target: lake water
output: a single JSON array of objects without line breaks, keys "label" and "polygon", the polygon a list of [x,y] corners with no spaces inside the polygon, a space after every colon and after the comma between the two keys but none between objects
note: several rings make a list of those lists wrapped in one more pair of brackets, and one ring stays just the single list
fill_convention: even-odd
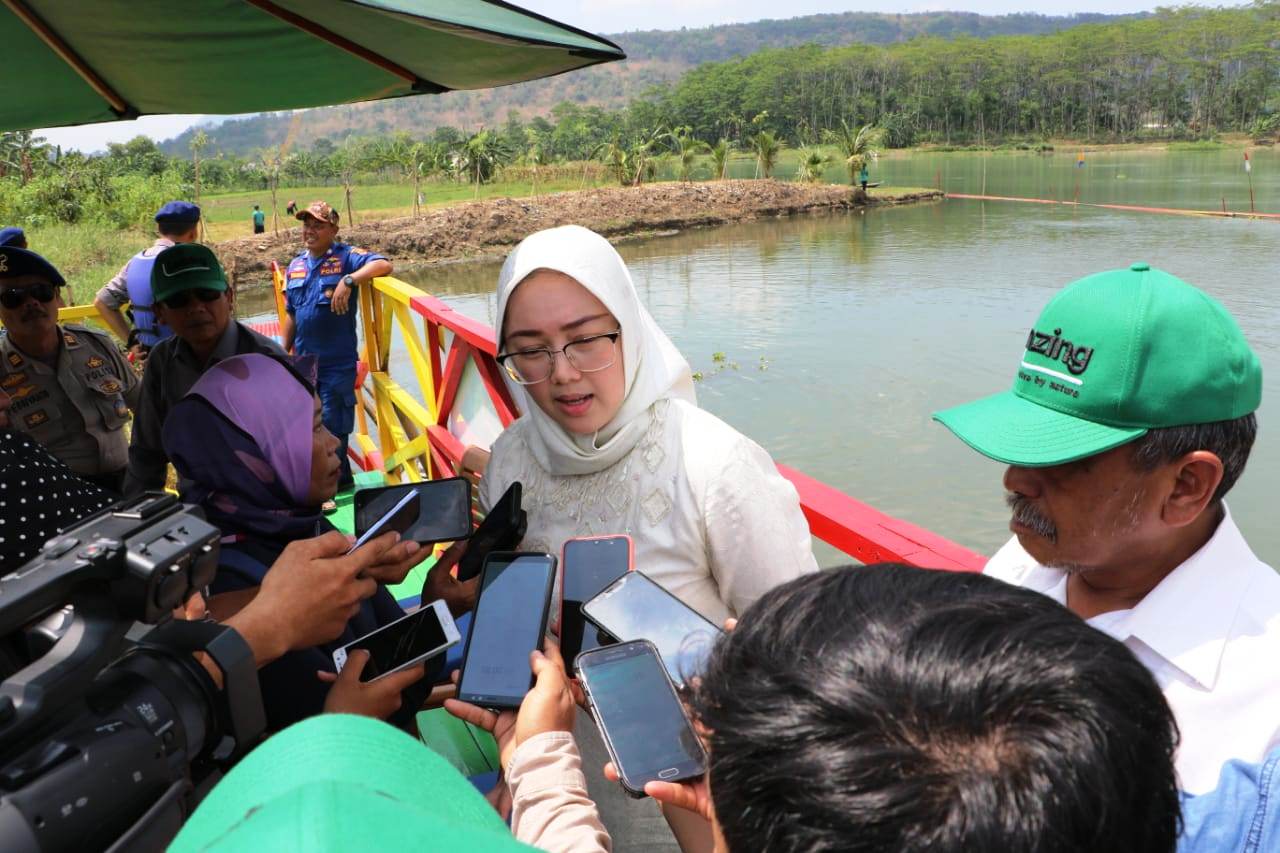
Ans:
[{"label": "lake water", "polygon": [[[1211,292],[1235,314],[1265,367],[1260,435],[1247,471],[1230,498],[1233,513],[1261,558],[1280,564],[1280,533],[1266,495],[1280,470],[1280,423],[1272,419],[1280,393],[1280,300],[1276,296],[1280,256],[1280,222],[1211,219],[1011,203],[952,200],[915,206],[740,224],[621,244],[646,306],[703,378],[698,384],[699,403],[761,443],[778,459],[877,507],[987,554],[1008,538],[1000,466],[969,449],[929,417],[932,411],[1010,387],[1028,329],[1053,292],[1079,276],[1141,260],[1161,267]],[[1085,168],[1075,168],[1076,153],[884,156],[872,169],[872,178],[893,185],[932,186],[937,179],[949,191],[1068,199],[1191,208],[1249,210],[1249,195],[1240,149],[1205,152],[1087,154]],[[447,266],[400,275],[467,314],[492,324],[497,263]],[[1251,153],[1257,209],[1280,212],[1280,158],[1270,151]]]}]

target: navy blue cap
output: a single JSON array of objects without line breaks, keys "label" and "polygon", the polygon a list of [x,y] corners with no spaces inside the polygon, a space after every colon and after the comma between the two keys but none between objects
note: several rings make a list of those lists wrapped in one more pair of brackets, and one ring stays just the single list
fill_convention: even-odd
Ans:
[{"label": "navy blue cap", "polygon": [[198,206],[189,202],[179,201],[170,201],[162,206],[157,212],[154,218],[157,223],[182,224],[194,224],[199,221],[201,212]]},{"label": "navy blue cap", "polygon": [[0,280],[27,275],[40,275],[56,286],[65,286],[65,280],[55,267],[42,256],[32,251],[8,246],[0,246]]},{"label": "navy blue cap", "polygon": [[0,230],[0,246],[4,246],[15,245],[21,248],[26,243],[24,230],[19,227],[7,227]]}]

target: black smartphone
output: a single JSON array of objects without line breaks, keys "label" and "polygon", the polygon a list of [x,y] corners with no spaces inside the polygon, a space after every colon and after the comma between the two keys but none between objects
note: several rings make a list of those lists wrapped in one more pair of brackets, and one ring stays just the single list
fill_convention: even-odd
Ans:
[{"label": "black smartphone", "polygon": [[701,672],[706,658],[722,630],[640,571],[629,571],[581,606],[585,618],[622,642],[646,639],[656,646],[670,676],[679,685]]},{"label": "black smartphone", "polygon": [[553,555],[527,552],[494,552],[489,554],[482,567],[479,596],[472,618],[458,686],[458,699],[490,708],[518,708],[534,682],[529,657],[532,650],[542,650],[550,609],[552,590],[557,561]]},{"label": "black smartphone", "polygon": [[395,530],[403,538],[414,523],[419,514],[419,496],[415,491],[409,491],[401,495],[384,510],[358,537],[347,553],[351,554],[368,542],[387,532]]},{"label": "black smartphone", "polygon": [[423,544],[454,541],[467,538],[472,533],[471,516],[471,484],[466,478],[457,477],[392,486],[362,489],[356,492],[353,497],[355,532],[358,537],[408,492],[417,492],[419,499],[417,519],[404,534],[404,538]]},{"label": "black smartphone", "polygon": [[567,540],[562,548],[561,568],[559,637],[562,654],[571,674],[576,671],[575,657],[581,652],[617,642],[611,635],[586,620],[581,611],[582,605],[633,568],[633,544],[631,538],[625,535],[608,536],[575,538]]},{"label": "black smartphone", "polygon": [[587,651],[578,658],[579,676],[592,713],[624,790],[633,797],[644,797],[644,784],[651,781],[679,782],[696,778],[706,773],[707,755],[693,729],[655,646],[646,640],[638,640]]},{"label": "black smartphone", "polygon": [[513,551],[519,547],[527,526],[527,515],[521,507],[522,485],[516,480],[493,506],[469,539],[466,551],[458,561],[456,577],[460,581],[468,581],[478,575],[488,554],[495,551]]},{"label": "black smartphone", "polygon": [[360,682],[370,682],[399,671],[443,652],[460,641],[460,633],[444,601],[437,600],[346,645],[334,650],[333,657],[336,669],[341,672],[352,650],[364,648],[371,656],[360,674]]}]

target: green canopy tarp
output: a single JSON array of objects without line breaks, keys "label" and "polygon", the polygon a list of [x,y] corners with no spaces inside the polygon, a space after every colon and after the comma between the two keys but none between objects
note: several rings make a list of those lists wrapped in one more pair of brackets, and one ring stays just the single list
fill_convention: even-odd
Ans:
[{"label": "green canopy tarp", "polygon": [[485,88],[544,77],[625,57],[612,42],[496,0],[45,0],[0,0],[0,130],[30,129],[107,121],[150,114],[230,114],[299,108],[462,89]]}]

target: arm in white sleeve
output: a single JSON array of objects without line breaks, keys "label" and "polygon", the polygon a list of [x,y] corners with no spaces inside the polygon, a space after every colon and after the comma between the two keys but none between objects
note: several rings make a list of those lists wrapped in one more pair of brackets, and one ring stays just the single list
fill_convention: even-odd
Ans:
[{"label": "arm in white sleeve", "polygon": [[794,486],[780,474],[767,451],[740,433],[722,458],[723,465],[708,478],[704,502],[710,569],[719,587],[722,600],[734,615],[739,615],[768,590],[818,568],[812,550],[810,533]]}]

